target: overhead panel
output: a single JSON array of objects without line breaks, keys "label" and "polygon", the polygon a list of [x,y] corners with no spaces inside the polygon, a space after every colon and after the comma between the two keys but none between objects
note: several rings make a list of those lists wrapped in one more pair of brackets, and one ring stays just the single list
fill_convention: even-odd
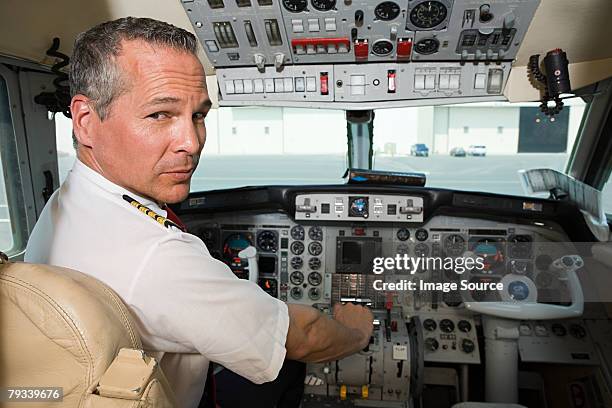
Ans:
[{"label": "overhead panel", "polygon": [[370,108],[391,103],[413,105],[417,102],[429,103],[450,98],[482,100],[503,99],[502,93],[515,57],[540,0],[407,0],[397,1],[335,0],[182,0],[183,5],[198,37],[217,72],[221,105],[267,104],[276,105],[289,104],[337,108],[343,105],[355,108]]}]

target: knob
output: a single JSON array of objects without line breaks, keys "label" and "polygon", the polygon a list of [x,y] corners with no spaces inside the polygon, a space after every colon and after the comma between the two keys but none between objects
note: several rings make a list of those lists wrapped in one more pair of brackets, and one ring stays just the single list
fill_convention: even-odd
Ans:
[{"label": "knob", "polygon": [[479,20],[484,23],[491,21],[493,19],[493,15],[490,10],[490,5],[486,4],[485,4],[480,7]]},{"label": "knob", "polygon": [[254,62],[259,71],[263,72],[265,69],[265,63],[266,59],[264,55],[262,54],[255,54],[253,58],[254,58]]},{"label": "knob", "polygon": [[461,344],[461,349],[466,353],[471,353],[474,351],[475,347],[475,345],[473,341],[469,339],[463,339],[462,343]]},{"label": "knob", "polygon": [[436,351],[438,349],[439,345],[438,341],[434,338],[427,338],[425,341],[425,346],[426,350],[431,351]]}]

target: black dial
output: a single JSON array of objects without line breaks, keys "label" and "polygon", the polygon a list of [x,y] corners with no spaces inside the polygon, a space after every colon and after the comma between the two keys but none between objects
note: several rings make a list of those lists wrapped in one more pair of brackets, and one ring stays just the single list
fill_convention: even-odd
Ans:
[{"label": "black dial", "polygon": [[336,3],[336,0],[311,0],[311,3],[314,8],[320,11],[327,11],[331,10],[335,7]]},{"label": "black dial", "polygon": [[427,55],[432,54],[438,51],[440,45],[438,40],[434,38],[426,38],[419,41],[415,44],[415,52],[423,55]]},{"label": "black dial", "polygon": [[432,28],[437,26],[443,22],[446,19],[448,10],[445,5],[438,1],[424,1],[413,8],[410,13],[410,20],[415,27],[426,29]]},{"label": "black dial", "polygon": [[295,271],[291,273],[290,278],[291,283],[295,285],[301,285],[304,281],[304,276],[301,272],[297,271]]},{"label": "black dial", "polygon": [[431,319],[428,318],[423,321],[423,325],[424,329],[428,331],[432,331],[436,330],[437,326],[435,320]]},{"label": "black dial", "polygon": [[291,288],[290,294],[293,299],[298,300],[302,298],[303,294],[303,292],[301,288],[299,287],[295,287]]},{"label": "black dial", "polygon": [[470,331],[471,331],[472,327],[471,323],[469,321],[465,320],[460,320],[457,325],[459,330],[462,332],[466,333]]},{"label": "black dial", "polygon": [[309,238],[312,240],[318,241],[322,241],[323,237],[323,232],[321,227],[316,226],[309,228]]},{"label": "black dial", "polygon": [[574,337],[578,339],[582,339],[582,338],[586,337],[586,330],[581,326],[577,324],[572,324],[569,329],[570,334]]},{"label": "black dial", "polygon": [[314,257],[310,259],[308,263],[310,269],[314,270],[318,270],[321,266],[321,260],[318,258]]},{"label": "black dial", "polygon": [[376,6],[374,12],[376,17],[381,20],[385,21],[389,21],[397,18],[400,13],[400,7],[395,2],[389,1],[384,1]]},{"label": "black dial", "polygon": [[319,289],[315,287],[316,288],[311,288],[308,293],[309,298],[312,300],[318,300],[320,297],[320,291]]},{"label": "black dial", "polygon": [[415,237],[418,241],[426,241],[428,238],[428,233],[426,229],[422,229],[422,228],[416,230]]},{"label": "black dial", "polygon": [[390,41],[386,40],[380,40],[375,42],[372,46],[372,53],[379,56],[385,56],[391,54],[393,51],[393,45]]},{"label": "black dial", "polygon": [[409,247],[407,244],[403,243],[401,244],[399,244],[396,249],[396,253],[401,254],[408,254],[409,252]]},{"label": "black dial", "polygon": [[311,242],[309,245],[308,250],[311,255],[316,256],[317,256],[321,254],[323,249],[322,245],[318,242]]},{"label": "black dial", "polygon": [[288,11],[297,13],[306,10],[307,6],[308,5],[307,0],[282,0],[283,5]]},{"label": "black dial", "polygon": [[405,241],[409,239],[410,238],[410,234],[409,230],[405,228],[402,228],[398,230],[396,234],[398,240],[403,241]]},{"label": "black dial", "polygon": [[429,253],[429,248],[426,244],[422,243],[420,243],[416,245],[414,249],[415,255],[419,257],[426,257]]},{"label": "black dial", "polygon": [[435,351],[439,348],[439,344],[437,340],[434,338],[427,338],[425,341],[425,346],[426,350],[431,351]]},{"label": "black dial", "polygon": [[308,275],[308,282],[313,286],[318,286],[322,281],[322,275],[317,272],[313,272]]},{"label": "black dial", "polygon": [[556,336],[561,337],[565,336],[567,334],[567,330],[566,329],[562,324],[556,323],[551,326],[552,331]]},{"label": "black dial", "polygon": [[257,236],[257,246],[264,252],[276,252],[278,245],[278,241],[276,233],[274,231],[266,230],[260,232]]},{"label": "black dial", "polygon": [[299,225],[297,225],[291,228],[291,237],[295,240],[304,240],[305,234],[304,228]]},{"label": "black dial", "polygon": [[473,341],[469,339],[463,339],[461,346],[462,351],[466,353],[472,353],[475,349],[475,345]]},{"label": "black dial", "polygon": [[299,241],[295,241],[291,244],[290,248],[291,252],[295,255],[300,255],[303,253],[305,248],[303,243]]},{"label": "black dial", "polygon": [[452,256],[460,256],[465,250],[465,240],[462,235],[453,234],[446,237],[444,241],[444,248],[447,255]]},{"label": "black dial", "polygon": [[440,329],[442,332],[449,333],[454,331],[455,327],[454,322],[448,319],[444,319],[440,321]]},{"label": "black dial", "polygon": [[292,268],[295,269],[301,269],[303,265],[303,261],[301,257],[293,257],[290,262]]},{"label": "black dial", "polygon": [[369,201],[368,197],[349,197],[349,217],[357,217],[368,218],[369,214]]},{"label": "black dial", "polygon": [[514,235],[508,238],[508,252],[510,257],[513,258],[527,259],[531,258],[532,254],[532,237],[528,235]]}]

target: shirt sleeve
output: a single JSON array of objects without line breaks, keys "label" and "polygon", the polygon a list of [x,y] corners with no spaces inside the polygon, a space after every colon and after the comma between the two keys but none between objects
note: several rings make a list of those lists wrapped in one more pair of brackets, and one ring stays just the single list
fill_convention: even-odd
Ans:
[{"label": "shirt sleeve", "polygon": [[145,330],[165,343],[177,344],[178,350],[159,350],[173,352],[183,349],[199,353],[255,383],[261,383],[275,380],[282,366],[286,353],[285,345],[289,323],[288,309],[285,303],[268,295],[256,284],[236,277],[229,267],[211,256],[202,241],[188,234],[173,234],[150,251],[134,281],[128,302],[138,311],[138,317]]}]

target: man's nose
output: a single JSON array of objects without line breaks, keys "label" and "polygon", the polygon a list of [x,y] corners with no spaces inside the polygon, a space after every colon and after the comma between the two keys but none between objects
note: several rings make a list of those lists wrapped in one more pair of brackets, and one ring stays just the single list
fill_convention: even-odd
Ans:
[{"label": "man's nose", "polygon": [[175,148],[176,152],[184,152],[191,155],[200,153],[201,143],[201,139],[199,133],[206,131],[202,128],[198,129],[192,121],[185,121],[180,128],[177,133],[177,140]]}]

